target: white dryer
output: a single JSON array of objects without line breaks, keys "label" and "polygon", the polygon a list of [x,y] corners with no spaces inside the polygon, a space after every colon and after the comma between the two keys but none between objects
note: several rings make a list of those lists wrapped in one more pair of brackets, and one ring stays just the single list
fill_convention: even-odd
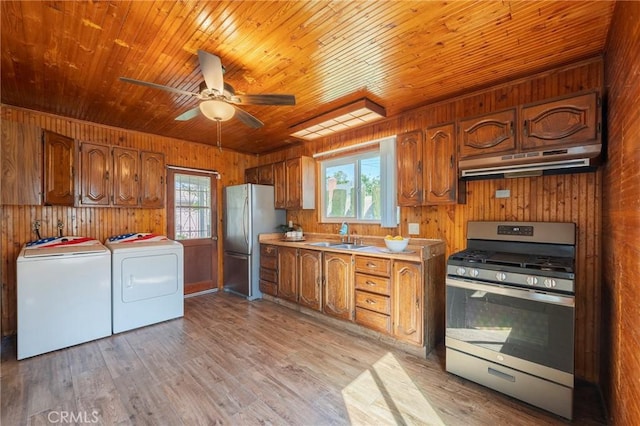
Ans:
[{"label": "white dryer", "polygon": [[17,259],[17,359],[21,359],[68,347],[111,335],[111,253],[100,241],[84,237],[52,237],[29,243],[23,247]]},{"label": "white dryer", "polygon": [[144,233],[113,236],[104,243],[112,252],[112,324],[113,334],[184,316],[184,289],[183,248],[182,244],[162,236]]}]

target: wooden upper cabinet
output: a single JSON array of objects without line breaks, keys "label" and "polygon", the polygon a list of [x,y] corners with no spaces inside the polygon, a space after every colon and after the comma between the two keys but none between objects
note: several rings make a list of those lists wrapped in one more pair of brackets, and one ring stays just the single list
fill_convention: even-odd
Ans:
[{"label": "wooden upper cabinet", "polygon": [[80,205],[110,205],[110,190],[111,184],[110,177],[110,150],[108,146],[82,142],[79,147],[80,157],[80,164],[79,187],[80,188],[79,201]]},{"label": "wooden upper cabinet", "polygon": [[42,156],[43,149],[42,138],[42,130],[36,126],[5,120],[0,127],[1,134],[0,143],[0,158],[2,158],[0,205],[40,205],[42,201],[43,169]]},{"label": "wooden upper cabinet", "polygon": [[455,132],[455,125],[452,123],[434,127],[428,128],[426,134],[425,159],[425,204],[436,204],[457,203],[457,198],[456,192],[457,186],[457,166]]},{"label": "wooden upper cabinet", "polygon": [[274,190],[274,207],[280,209],[286,209],[286,184],[285,161],[273,163]]},{"label": "wooden upper cabinet", "polygon": [[458,143],[458,150],[460,159],[468,158],[478,156],[488,156],[492,154],[514,152],[516,149],[516,142],[514,130],[514,125],[516,117],[516,109],[510,109],[503,111],[464,119],[459,122]]},{"label": "wooden upper cabinet", "polygon": [[266,185],[274,185],[274,164],[271,163],[260,166],[249,168],[245,170],[245,183],[250,183]]},{"label": "wooden upper cabinet", "polygon": [[576,145],[600,143],[600,115],[598,111],[599,104],[597,92],[593,92],[577,96],[531,105],[522,106],[522,150],[534,150],[560,146],[565,147]]},{"label": "wooden upper cabinet", "polygon": [[258,183],[265,185],[274,185],[274,171],[273,164],[267,164],[258,167]]},{"label": "wooden upper cabinet", "polygon": [[[289,209],[315,209],[315,161],[310,157],[304,156],[286,160],[282,166],[275,164],[274,169],[275,203],[276,208],[282,208],[281,199],[284,195],[284,208]],[[284,190],[282,194],[282,179],[284,177]],[[283,167],[283,170],[279,170],[279,167]]]},{"label": "wooden upper cabinet", "polygon": [[311,250],[301,249],[298,258],[299,266],[299,292],[298,303],[303,306],[319,311],[322,309],[322,252],[318,250]]},{"label": "wooden upper cabinet", "polygon": [[399,135],[396,144],[397,172],[397,200],[399,206],[414,206],[421,205],[423,200],[423,135],[422,131],[419,130]]},{"label": "wooden upper cabinet", "polygon": [[72,139],[52,132],[44,131],[44,168],[45,172],[44,185],[44,205],[74,205],[75,188],[74,183],[75,153],[74,140]]},{"label": "wooden upper cabinet", "polygon": [[135,206],[138,204],[139,192],[139,154],[137,150],[117,147],[113,147],[113,192],[112,196],[113,204],[117,206]]},{"label": "wooden upper cabinet", "polygon": [[245,169],[245,183],[249,183],[258,184],[259,182],[259,174],[258,167],[251,167],[253,168],[249,168]]},{"label": "wooden upper cabinet", "polygon": [[323,313],[342,319],[353,320],[354,303],[353,299],[354,293],[354,281],[352,259],[352,255],[339,253],[325,252],[323,266],[324,285],[323,294]]},{"label": "wooden upper cabinet", "polygon": [[141,167],[140,176],[141,181],[140,190],[140,206],[147,208],[160,208],[164,207],[165,195],[165,164],[164,155],[161,153],[141,151],[140,156]]},{"label": "wooden upper cabinet", "polygon": [[301,163],[295,159],[290,159],[285,162],[286,188],[286,208],[291,209],[295,209],[301,204],[302,198],[302,186],[300,181],[301,173]]},{"label": "wooden upper cabinet", "polygon": [[397,339],[419,345],[422,345],[424,338],[424,324],[423,317],[424,295],[421,264],[403,261],[394,261],[392,277],[393,287],[393,331],[394,335]]}]

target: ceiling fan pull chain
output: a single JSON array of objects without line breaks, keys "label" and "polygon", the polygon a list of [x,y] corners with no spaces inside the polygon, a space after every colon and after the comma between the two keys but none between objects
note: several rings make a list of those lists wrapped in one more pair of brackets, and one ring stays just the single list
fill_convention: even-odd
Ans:
[{"label": "ceiling fan pull chain", "polygon": [[217,147],[219,148],[220,152],[222,152],[221,141],[221,120],[216,120],[217,124]]}]

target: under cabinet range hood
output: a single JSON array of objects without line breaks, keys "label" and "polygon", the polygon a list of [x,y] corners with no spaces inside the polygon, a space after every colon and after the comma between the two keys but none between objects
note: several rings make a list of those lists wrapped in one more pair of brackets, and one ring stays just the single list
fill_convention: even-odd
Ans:
[{"label": "under cabinet range hood", "polygon": [[524,152],[499,156],[459,160],[460,178],[469,180],[503,178],[529,177],[546,175],[594,171],[600,163],[601,144],[589,145],[539,151]]}]

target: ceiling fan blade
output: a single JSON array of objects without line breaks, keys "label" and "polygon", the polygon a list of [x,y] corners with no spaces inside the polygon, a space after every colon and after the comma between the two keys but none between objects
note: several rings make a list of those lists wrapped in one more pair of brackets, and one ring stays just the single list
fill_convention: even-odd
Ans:
[{"label": "ceiling fan blade", "polygon": [[175,118],[175,120],[180,121],[186,121],[191,119],[194,118],[200,114],[200,110],[199,106],[198,106],[187,111]]},{"label": "ceiling fan blade", "polygon": [[229,100],[233,103],[243,105],[296,105],[295,96],[286,94],[262,94],[258,95],[233,95]]},{"label": "ceiling fan blade", "polygon": [[234,117],[249,127],[256,129],[260,128],[265,124],[247,112],[235,106],[236,111]]},{"label": "ceiling fan blade", "polygon": [[219,94],[223,94],[224,88],[222,65],[219,57],[202,50],[198,50],[198,56],[201,70],[208,89],[212,90],[216,90]]},{"label": "ceiling fan blade", "polygon": [[172,87],[166,86],[144,81],[137,80],[129,78],[123,77],[119,77],[121,81],[130,83],[144,86],[163,90],[168,91],[179,94],[189,96],[198,96],[198,94],[191,92],[178,89]]}]

